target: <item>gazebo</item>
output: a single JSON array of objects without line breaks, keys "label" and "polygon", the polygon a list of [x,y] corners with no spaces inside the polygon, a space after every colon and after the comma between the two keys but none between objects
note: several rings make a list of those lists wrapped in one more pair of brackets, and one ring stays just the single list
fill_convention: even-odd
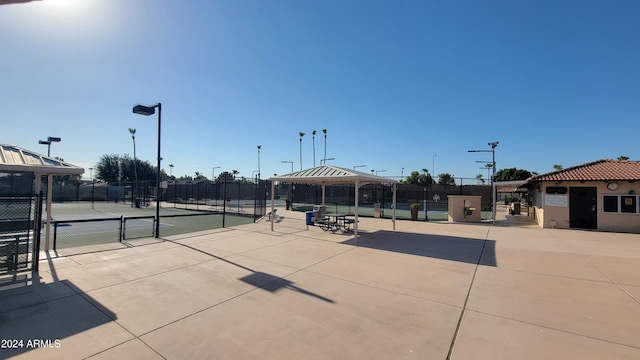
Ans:
[{"label": "gazebo", "polygon": [[[366,184],[392,184],[393,190],[393,213],[392,218],[393,228],[395,231],[396,213],[396,189],[397,181],[392,179],[336,166],[324,165],[283,175],[271,177],[272,184],[271,195],[271,213],[274,214],[275,190],[275,181],[290,183],[309,184],[317,184],[322,185],[322,205],[325,205],[325,186],[328,184],[355,184],[355,210],[354,215],[355,219],[354,228],[355,241],[357,244],[358,232],[358,214],[359,186]],[[274,230],[275,217],[271,215],[271,230]]]},{"label": "gazebo", "polygon": [[35,180],[34,187],[36,194],[41,186],[41,176],[45,175],[48,177],[47,184],[46,207],[46,225],[45,251],[49,249],[49,244],[51,229],[51,210],[53,179],[53,175],[79,175],[84,173],[84,169],[63,161],[12,145],[0,144],[0,173],[33,173]]}]

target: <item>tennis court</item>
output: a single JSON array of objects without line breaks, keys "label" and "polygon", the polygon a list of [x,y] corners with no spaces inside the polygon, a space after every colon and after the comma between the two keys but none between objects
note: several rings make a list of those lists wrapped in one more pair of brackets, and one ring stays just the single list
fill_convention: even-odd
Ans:
[{"label": "tennis court", "polygon": [[[135,208],[128,204],[80,202],[78,203],[61,203],[52,205],[52,248],[58,249],[123,242],[138,239],[154,237],[155,208]],[[160,207],[160,236],[166,236],[247,224],[254,221],[252,214],[244,215],[223,213],[214,209],[202,210],[166,207]]]}]

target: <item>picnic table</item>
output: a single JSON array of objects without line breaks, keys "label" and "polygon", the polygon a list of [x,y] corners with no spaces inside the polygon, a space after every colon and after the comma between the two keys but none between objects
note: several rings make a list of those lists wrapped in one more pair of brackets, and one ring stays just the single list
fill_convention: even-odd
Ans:
[{"label": "picnic table", "polygon": [[345,232],[351,231],[351,225],[355,223],[355,219],[351,218],[352,214],[327,214],[322,218],[316,219],[315,223],[324,231],[334,231],[341,230]]}]

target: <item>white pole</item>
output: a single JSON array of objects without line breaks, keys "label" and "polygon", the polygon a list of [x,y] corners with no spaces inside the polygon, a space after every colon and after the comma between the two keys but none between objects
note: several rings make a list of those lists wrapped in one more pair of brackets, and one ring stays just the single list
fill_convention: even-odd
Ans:
[{"label": "white pole", "polygon": [[271,231],[274,231],[274,224],[275,220],[274,211],[275,191],[275,181],[272,181],[271,184],[271,217],[270,215],[271,223]]},{"label": "white pole", "polygon": [[46,206],[47,210],[46,221],[47,222],[45,242],[45,251],[49,251],[50,242],[51,226],[51,222],[52,218],[51,214],[52,210],[52,189],[53,175],[49,174],[47,178],[47,195]]},{"label": "white pole", "polygon": [[357,244],[358,234],[358,212],[359,186],[359,182],[360,181],[356,180],[355,185],[355,202],[354,231],[354,244],[358,245]]},{"label": "white pole", "polygon": [[396,196],[397,184],[395,183],[393,183],[393,198],[392,202],[393,206],[392,216],[393,230],[397,229],[396,228]]}]

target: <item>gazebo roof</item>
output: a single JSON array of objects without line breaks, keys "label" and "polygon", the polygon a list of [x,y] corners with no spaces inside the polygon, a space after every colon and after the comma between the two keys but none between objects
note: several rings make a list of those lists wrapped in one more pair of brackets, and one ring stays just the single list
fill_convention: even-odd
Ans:
[{"label": "gazebo roof", "polygon": [[19,147],[14,145],[0,144],[0,172],[31,172],[45,174],[61,175],[84,174],[84,169],[66,162],[28,150]]},{"label": "gazebo roof", "polygon": [[320,166],[278,176],[271,177],[270,180],[294,183],[313,184],[353,184],[357,181],[361,184],[372,184],[397,183],[397,181],[392,179],[345,168],[327,165]]}]

